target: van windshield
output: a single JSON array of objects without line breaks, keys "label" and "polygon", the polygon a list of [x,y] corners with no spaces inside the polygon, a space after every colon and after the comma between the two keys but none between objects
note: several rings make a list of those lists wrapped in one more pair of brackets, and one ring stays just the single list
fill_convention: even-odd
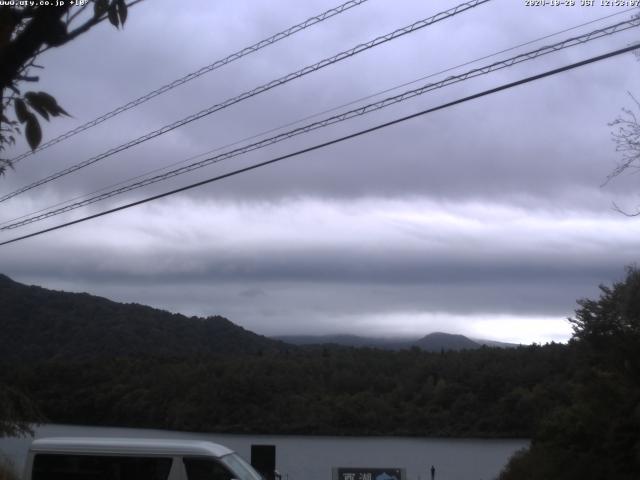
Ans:
[{"label": "van windshield", "polygon": [[261,475],[256,472],[247,462],[235,453],[230,454],[220,457],[220,461],[230,469],[237,476],[237,480],[263,480]]}]

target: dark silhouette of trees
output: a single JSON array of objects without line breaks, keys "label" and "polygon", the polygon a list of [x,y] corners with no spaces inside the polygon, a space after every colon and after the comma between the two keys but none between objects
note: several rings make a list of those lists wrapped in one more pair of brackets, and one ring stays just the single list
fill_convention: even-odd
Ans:
[{"label": "dark silhouette of trees", "polygon": [[[612,122],[609,125],[615,128],[612,134],[613,139],[616,145],[616,151],[621,153],[622,158],[619,164],[610,175],[609,178],[612,178],[631,168],[636,168],[640,167],[640,125],[634,109],[630,108],[623,108],[622,113]],[[633,95],[630,95],[636,110],[640,109],[640,104]]]},{"label": "dark silhouette of trees", "polygon": [[571,321],[574,326],[574,334],[570,347],[576,360],[576,366],[569,385],[570,399],[569,404],[557,404],[538,425],[530,450],[513,458],[500,480],[544,478],[549,479],[584,480],[609,478],[618,480],[637,479],[640,472],[640,362],[638,354],[640,350],[640,272],[636,267],[627,269],[626,279],[610,287],[602,286],[600,298],[596,300],[579,300],[580,307]]},{"label": "dark silhouette of trees", "polygon": [[364,348],[328,347],[328,357],[319,349],[298,348],[290,351],[177,357],[131,355],[114,358],[106,351],[96,358],[72,360],[51,358],[21,364],[10,362],[0,366],[0,380],[18,387],[33,398],[52,422],[63,423],[161,428],[195,431],[319,434],[449,436],[456,437],[529,437],[548,409],[569,396],[567,385],[571,362],[568,346],[556,344],[512,349],[486,348],[441,354],[421,351],[390,351]]},{"label": "dark silhouette of trees", "polygon": [[30,435],[34,434],[30,424],[43,420],[43,417],[38,407],[31,399],[15,388],[5,384],[0,383],[0,437],[16,437]]},{"label": "dark silhouette of trees", "polygon": [[[598,300],[581,300],[572,320],[574,335],[569,344],[532,345],[506,349],[485,347],[460,351],[426,352],[417,348],[394,351],[337,346],[293,347],[253,335],[226,321],[180,317],[138,305],[123,305],[84,294],[69,294],[16,284],[0,276],[0,327],[14,339],[0,347],[0,381],[27,394],[51,422],[161,428],[195,431],[266,433],[449,436],[458,437],[532,437],[531,449],[515,456],[502,475],[502,480],[555,479],[637,479],[640,466],[640,270],[630,267],[625,280],[602,288]],[[46,348],[38,334],[46,334]],[[222,348],[230,338],[231,350]]]},{"label": "dark silhouette of trees", "polygon": [[[129,7],[143,0],[88,0],[83,6],[75,6],[72,1],[60,2],[62,5],[44,5],[38,4],[21,6],[17,1],[15,6],[5,5],[0,6],[0,154],[10,145],[14,144],[17,136],[23,133],[31,148],[35,149],[41,143],[42,133],[39,117],[49,120],[50,118],[68,114],[49,93],[38,91],[24,91],[24,85],[36,82],[40,79],[34,72],[42,67],[36,64],[37,57],[49,49],[60,47],[74,40],[106,19],[117,28],[125,25]],[[0,158],[0,174],[4,174],[7,168],[12,166],[10,160]]]},{"label": "dark silhouette of trees", "polygon": [[536,424],[552,407],[569,404],[569,384],[575,362],[567,345],[556,344],[503,349],[485,347],[459,351],[426,352],[417,347],[395,351],[325,345],[298,347],[256,335],[221,317],[191,318],[135,304],[121,304],[86,294],[65,293],[20,284],[0,274],[0,381],[29,395],[51,422],[162,428],[226,432],[448,436],[464,437],[530,437]]},{"label": "dark silhouette of trees", "polygon": [[[616,146],[616,152],[620,153],[621,159],[616,167],[607,178],[606,182],[610,181],[616,177],[627,171],[640,168],[640,125],[638,117],[640,113],[640,102],[631,94],[629,94],[634,104],[633,108],[623,108],[621,114],[612,122],[608,125],[615,128],[612,133],[612,138]],[[623,209],[614,203],[614,208],[619,212],[629,216],[636,216],[640,215],[640,209],[633,212],[629,212]]]}]

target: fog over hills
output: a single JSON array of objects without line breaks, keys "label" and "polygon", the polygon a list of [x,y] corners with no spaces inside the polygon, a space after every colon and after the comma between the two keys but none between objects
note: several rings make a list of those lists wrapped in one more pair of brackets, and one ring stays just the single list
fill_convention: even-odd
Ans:
[{"label": "fog over hills", "polygon": [[288,346],[278,341],[250,332],[221,316],[202,317],[189,317],[137,304],[124,304],[84,293],[72,293],[50,290],[35,286],[26,286],[0,274],[0,361],[81,360],[100,358],[143,356],[175,357],[180,356],[243,353],[255,353],[285,350]]},{"label": "fog over hills", "polygon": [[283,335],[272,338],[296,345],[335,345],[357,347],[365,347],[395,350],[418,347],[426,351],[436,352],[443,350],[456,350],[475,349],[483,346],[502,347],[506,348],[518,346],[513,344],[488,340],[476,339],[471,339],[463,335],[440,332],[434,332],[419,338],[398,338],[368,337],[344,334],[340,335],[324,335],[320,336],[306,335]]},{"label": "fog over hills", "polygon": [[[13,386],[35,400],[50,421],[65,424],[103,425],[235,433],[359,435],[416,435],[480,437],[529,436],[537,419],[548,410],[549,398],[568,394],[572,351],[570,345],[556,344],[526,346],[515,348],[482,348],[480,342],[458,335],[436,332],[417,339],[379,339],[345,335],[307,338],[305,347],[251,333],[221,316],[189,317],[133,303],[126,304],[83,293],[71,293],[22,284],[0,275],[0,383]],[[302,344],[302,337],[284,337]]]},{"label": "fog over hills", "polygon": [[375,338],[352,335],[302,336],[284,336],[269,338],[249,331],[220,316],[200,317],[189,317],[134,303],[124,304],[84,293],[71,293],[24,285],[0,274],[0,326],[4,334],[0,337],[0,361],[28,361],[52,359],[80,360],[101,357],[210,355],[240,353],[262,353],[280,351],[305,345],[325,345],[378,348],[388,350],[408,349],[414,347],[429,351],[476,349],[484,344],[492,346],[512,346],[508,344],[470,339],[464,336],[438,332],[431,333],[421,338]]}]

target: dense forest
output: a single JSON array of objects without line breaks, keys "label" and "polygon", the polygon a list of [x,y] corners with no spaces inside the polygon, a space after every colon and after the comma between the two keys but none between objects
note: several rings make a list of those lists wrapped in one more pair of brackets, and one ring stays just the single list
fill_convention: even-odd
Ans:
[{"label": "dense forest", "polygon": [[198,320],[162,312],[156,325],[156,310],[136,305],[123,305],[87,295],[69,294],[20,285],[4,277],[0,282],[0,321],[5,334],[0,340],[0,383],[29,398],[47,422],[148,427],[196,431],[269,433],[507,437],[532,437],[531,448],[514,456],[500,479],[638,479],[640,462],[640,272],[631,268],[625,281],[602,290],[601,299],[580,301],[574,320],[575,335],[568,345],[556,344],[501,348],[485,347],[459,351],[428,352],[416,347],[398,350],[333,346],[297,347],[252,334],[219,317]]},{"label": "dense forest", "polygon": [[566,386],[571,364],[568,347],[560,345],[505,350],[485,348],[466,352],[428,353],[417,349],[394,352],[370,349],[334,348],[286,353],[211,357],[165,358],[124,358],[74,362],[54,360],[20,365],[1,365],[0,381],[17,386],[35,400],[47,418],[57,422],[228,432],[458,436],[531,436],[533,425],[550,407],[567,402],[568,392]]},{"label": "dense forest", "polygon": [[285,344],[248,331],[219,316],[205,318],[185,316],[137,304],[123,304],[92,295],[54,291],[35,286],[25,286],[0,274],[0,361],[25,362],[48,360],[86,360],[94,358],[115,358],[145,355],[164,356],[185,356],[205,354],[231,354],[278,351],[288,348]]},{"label": "dense forest", "polygon": [[135,304],[121,304],[90,295],[59,292],[20,284],[0,275],[0,382],[32,398],[47,420],[57,422],[231,432],[439,435],[444,436],[531,436],[533,423],[548,407],[566,399],[566,385],[571,363],[568,347],[561,345],[522,347],[516,349],[482,348],[464,337],[441,335],[424,337],[455,350],[469,345],[474,350],[426,352],[416,345],[409,349],[389,350],[331,345],[298,347],[251,333],[220,317],[190,318]]},{"label": "dense forest", "polygon": [[409,349],[416,346],[422,350],[436,352],[454,350],[476,349],[484,345],[489,346],[498,346],[508,348],[518,346],[513,344],[494,341],[480,340],[472,340],[463,335],[440,332],[432,332],[422,337],[408,338],[367,337],[352,335],[324,335],[320,336],[306,335],[292,335],[273,337],[287,343],[297,345],[335,345],[359,347],[366,347],[391,350]]},{"label": "dense forest", "polygon": [[608,479],[623,480],[638,480],[640,473],[640,269],[630,268],[624,281],[610,287],[602,286],[599,300],[581,300],[573,321],[575,334],[570,346],[574,363],[572,381],[568,384],[569,402],[557,404],[537,422],[531,447],[513,458],[501,476],[501,480],[561,479],[572,480]]}]

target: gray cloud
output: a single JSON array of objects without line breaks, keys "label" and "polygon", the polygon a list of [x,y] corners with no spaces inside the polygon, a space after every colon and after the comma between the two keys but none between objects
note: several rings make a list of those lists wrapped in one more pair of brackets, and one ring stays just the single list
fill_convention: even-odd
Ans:
[{"label": "gray cloud", "polygon": [[[233,203],[198,205],[191,201],[181,201],[178,212],[175,205],[145,207],[144,223],[136,212],[77,229],[73,237],[55,234],[51,242],[44,238],[22,246],[11,246],[1,253],[5,271],[20,280],[76,291],[84,289],[122,301],[140,302],[189,314],[205,315],[222,314],[264,334],[295,332],[341,331],[365,327],[382,315],[390,318],[388,324],[375,326],[381,333],[407,333],[407,314],[425,332],[439,327],[453,315],[457,331],[473,331],[473,323],[459,320],[464,317],[556,318],[558,322],[571,313],[577,299],[597,295],[597,284],[614,281],[623,274],[622,266],[638,256],[637,225],[615,216],[594,219],[586,215],[537,211],[491,204],[451,205],[415,201],[365,200],[345,207],[342,202],[313,201],[239,206]],[[108,234],[117,226],[128,233],[123,237]],[[164,222],[171,211],[180,221]]]},{"label": "gray cloud", "polygon": [[[576,298],[597,294],[596,284],[618,279],[624,266],[638,259],[636,224],[610,211],[612,201],[631,208],[639,203],[636,177],[624,177],[600,186],[617,161],[607,124],[630,102],[627,92],[635,90],[638,65],[632,54],[475,101],[144,207],[0,249],[1,270],[23,281],[95,293],[198,315],[219,313],[264,333],[350,331],[357,328],[388,332],[447,327],[473,332],[490,317],[522,318],[522,338],[534,338],[535,319],[561,319],[572,312]],[[497,1],[249,100],[10,201],[0,211],[0,221],[64,200],[414,79],[613,12],[606,8],[531,9],[513,1]],[[65,48],[46,53],[40,88],[54,93],[74,118],[46,124],[45,136],[49,138],[171,80],[331,6],[335,2],[283,2],[279,4],[190,2],[177,9],[174,2],[153,0],[133,9],[124,32],[104,25]],[[406,0],[401,9],[377,0],[191,83],[22,163],[1,182],[2,191],[9,191],[184,116],[378,35],[457,4],[453,1],[430,3]],[[615,48],[636,39],[633,31],[432,93],[402,105],[298,138],[60,218],[67,220],[300,149],[513,80]],[[580,33],[623,19],[624,15],[583,28]],[[0,235],[3,240],[54,221]],[[550,329],[543,338],[567,336]],[[562,36],[546,40],[536,46],[557,42]]]}]

